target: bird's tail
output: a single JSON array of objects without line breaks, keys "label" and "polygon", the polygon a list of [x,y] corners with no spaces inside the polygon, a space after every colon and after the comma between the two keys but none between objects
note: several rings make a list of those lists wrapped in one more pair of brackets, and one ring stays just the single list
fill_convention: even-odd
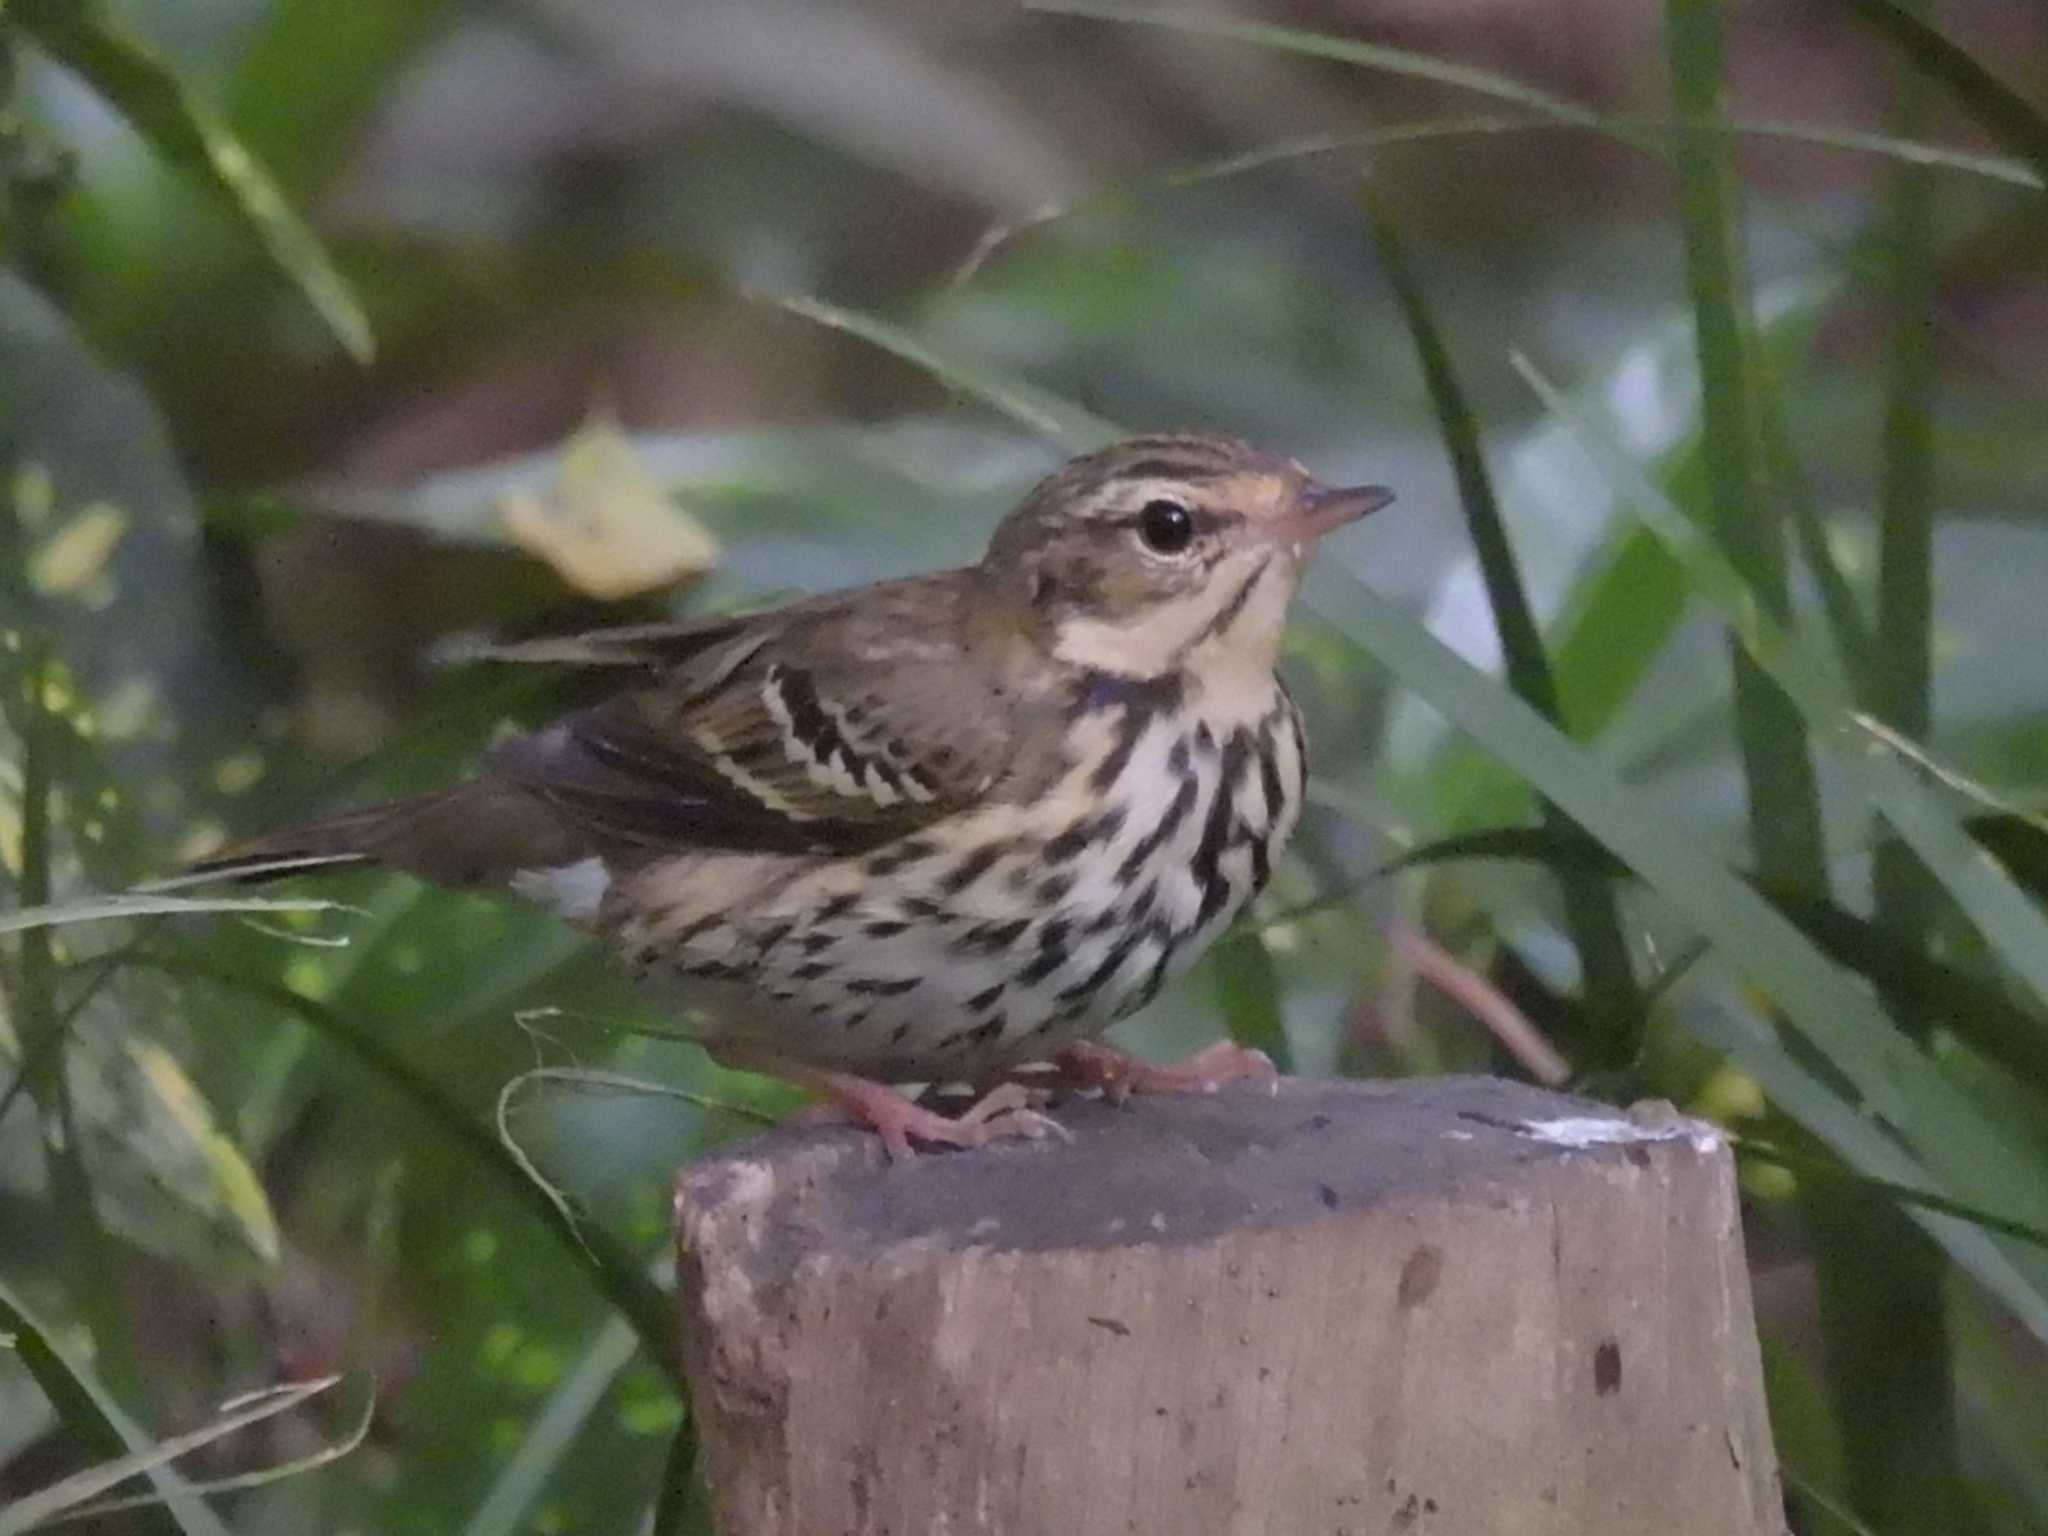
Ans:
[{"label": "bird's tail", "polygon": [[303,873],[356,867],[380,862],[379,845],[387,839],[390,823],[404,818],[409,802],[401,800],[341,813],[263,834],[234,844],[191,865],[178,874],[153,883],[147,888],[156,892],[227,881],[254,884]]},{"label": "bird's tail", "polygon": [[405,871],[437,884],[462,888],[504,886],[522,869],[572,862],[583,853],[539,801],[514,786],[486,778],[321,818],[235,844],[151,889],[162,890],[224,880],[250,884],[301,873],[377,864]]}]

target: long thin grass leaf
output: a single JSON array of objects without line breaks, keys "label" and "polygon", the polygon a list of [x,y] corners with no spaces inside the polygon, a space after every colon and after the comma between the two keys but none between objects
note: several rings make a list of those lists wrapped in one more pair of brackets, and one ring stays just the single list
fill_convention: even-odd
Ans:
[{"label": "long thin grass leaf", "polygon": [[1535,111],[1557,120],[1592,127],[1604,126],[1601,114],[1578,103],[1498,73],[1398,47],[1188,10],[1142,10],[1084,3],[1079,0],[1026,0],[1026,9],[1037,12],[1156,27],[1283,50],[1336,61],[1372,67],[1461,89]]},{"label": "long thin grass leaf", "polygon": [[451,8],[450,0],[354,0],[342,7],[325,0],[279,0],[267,7],[255,37],[237,61],[227,116],[242,138],[261,153],[277,180],[297,196],[312,194],[353,149],[356,130],[397,71],[408,64],[418,43]]},{"label": "long thin grass leaf", "polygon": [[[1782,534],[1762,493],[1757,417],[1749,386],[1748,299],[1740,216],[1727,143],[1724,137],[1687,128],[1678,137],[1679,202],[1702,390],[1702,425],[1708,500],[1717,541],[1748,584],[1755,600],[1779,618],[1790,612]],[[1760,872],[1772,882],[1824,889],[1827,873],[1817,785],[1803,720],[1732,638],[1737,742],[1748,793],[1751,839]],[[1688,123],[1718,118],[1724,81],[1720,0],[1667,0],[1666,37],[1674,102]]]},{"label": "long thin grass leaf", "polygon": [[507,1536],[521,1529],[531,1506],[570,1449],[614,1380],[636,1354],[639,1342],[631,1321],[613,1314],[604,1321],[571,1370],[559,1382],[493,1480],[488,1493],[463,1527],[463,1536]]},{"label": "long thin grass leaf", "polygon": [[[114,1396],[88,1367],[72,1359],[48,1328],[6,1282],[0,1278],[0,1328],[12,1335],[11,1350],[32,1376],[66,1428],[97,1456],[112,1458],[147,1448],[151,1441],[121,1410]],[[144,1512],[138,1519],[146,1530],[177,1530],[188,1536],[228,1536],[227,1528],[192,1491],[186,1479],[173,1468],[159,1465],[145,1470],[164,1500],[164,1509]]]},{"label": "long thin grass leaf", "polygon": [[[311,1472],[351,1454],[367,1439],[376,1417],[377,1402],[373,1383],[354,1423],[341,1437],[321,1445],[318,1449],[247,1472],[207,1480],[189,1485],[193,1494],[210,1495],[262,1487]],[[99,1518],[112,1513],[133,1511],[162,1503],[160,1494],[139,1494],[104,1499],[71,1510],[46,1524],[52,1526]]]},{"label": "long thin grass leaf", "polygon": [[1822,1491],[1812,1480],[1785,1469],[1783,1473],[1786,1485],[1799,1502],[1810,1505],[1847,1536],[1880,1536],[1861,1520],[1837,1499]]},{"label": "long thin grass leaf", "polygon": [[188,898],[124,893],[20,909],[0,914],[0,935],[84,923],[132,919],[153,916],[237,912],[317,912],[347,910],[338,902],[315,899],[238,897]]},{"label": "long thin grass leaf", "polygon": [[286,1411],[332,1388],[342,1378],[333,1376],[263,1392],[237,1406],[223,1411],[210,1423],[81,1471],[0,1508],[0,1536],[17,1536],[76,1511],[109,1489]]},{"label": "long thin grass leaf", "polygon": [[[1841,1418],[1848,1485],[1858,1506],[1887,1526],[1949,1530],[1966,1511],[1953,1396],[1954,1363],[1943,1313],[1945,1266],[1940,1255],[1885,1209],[1854,1191],[1808,1182],[1802,1199],[1816,1243],[1816,1285],[1829,1384]],[[1931,725],[1935,328],[1932,177],[1925,169],[1906,167],[1894,177],[1883,258],[1887,266],[1881,308],[1890,315],[1880,473],[1879,562],[1874,655],[1861,681],[1869,708],[1903,738],[1925,738]],[[1938,908],[1939,889],[1906,846],[1887,839],[1877,849],[1873,878],[1876,918],[1905,949],[1924,951]],[[1917,1040],[1931,1037],[1941,1011],[1941,1001],[1918,986],[1894,983],[1881,989],[1889,1011]],[[1926,117],[1928,81],[1907,77],[1895,112],[1909,131]]]},{"label": "long thin grass leaf", "polygon": [[[1496,497],[1479,430],[1422,287],[1388,211],[1367,185],[1362,192],[1362,205],[1384,269],[1413,342],[1451,466],[1503,652],[1508,682],[1515,692],[1552,723],[1563,726],[1559,692]],[[1642,1001],[1612,886],[1563,866],[1558,871],[1567,923],[1584,969],[1583,1002],[1591,1041],[1581,1066],[1600,1070],[1622,1067],[1635,1055],[1644,1021]],[[1579,829],[1549,801],[1544,802],[1545,821],[1560,833],[1573,834]]]},{"label": "long thin grass leaf", "polygon": [[[84,1151],[66,1058],[68,1022],[56,1006],[57,960],[49,929],[33,925],[20,931],[13,995],[6,999],[21,1050],[23,1076],[40,1124],[42,1161],[47,1173],[51,1237],[47,1262],[70,1281],[72,1303],[94,1338],[96,1371],[119,1400],[143,1401],[142,1376],[132,1344],[130,1314],[117,1284],[113,1245],[103,1225]],[[37,636],[21,646],[20,690],[0,689],[0,703],[21,744],[19,896],[31,911],[51,904],[58,777],[54,719],[47,706],[46,684],[54,672],[48,641]]]},{"label": "long thin grass leaf", "polygon": [[1787,510],[1803,562],[1813,579],[1830,635],[1845,668],[1860,693],[1866,689],[1877,668],[1876,644],[1863,608],[1828,540],[1827,530],[1817,510],[1812,490],[1792,442],[1783,405],[1772,379],[1760,377],[1757,382],[1767,475],[1778,493],[1775,500]]},{"label": "long thin grass leaf", "polygon": [[[1927,738],[1932,724],[1935,328],[1933,189],[1926,171],[1908,168],[1894,179],[1888,248],[1894,268],[1884,302],[1892,317],[1888,342],[1879,506],[1879,553],[1875,650],[1866,697],[1871,712],[1908,742]],[[1887,926],[1914,943],[1933,919],[1935,889],[1905,848],[1881,845],[1873,875],[1878,910]],[[1909,82],[1900,110],[1917,119],[1926,110],[1917,81]]]},{"label": "long thin grass leaf", "polygon": [[167,162],[191,173],[217,191],[283,274],[299,289],[344,347],[358,362],[368,362],[375,352],[367,314],[315,235],[295,214],[273,181],[234,134],[185,88],[174,72],[143,43],[123,32],[83,0],[13,0],[14,21],[36,44],[98,91]]},{"label": "long thin grass leaf", "polygon": [[1514,364],[1549,409],[1574,426],[1582,447],[1631,497],[1637,513],[1681,560],[1696,591],[1721,611],[1747,652],[1774,679],[1813,728],[1818,741],[1861,787],[1983,934],[2000,960],[2043,998],[2048,1000],[2048,922],[2003,867],[1978,847],[1961,824],[1921,782],[1918,761],[1901,753],[1881,728],[1856,709],[1839,674],[1814,655],[1762,604],[1723,554],[1647,478],[1583,405],[1571,401],[1525,358],[1516,355]]},{"label": "long thin grass leaf", "polygon": [[641,1265],[600,1228],[584,1232],[566,1218],[542,1186],[535,1183],[482,1123],[439,1085],[418,1072],[379,1041],[354,1026],[342,1013],[282,986],[178,958],[147,956],[132,962],[139,967],[218,986],[297,1017],[366,1066],[412,1103],[426,1121],[474,1154],[591,1276],[599,1292],[633,1323],[650,1355],[665,1371],[676,1369],[670,1305],[663,1291],[647,1278]]},{"label": "long thin grass leaf", "polygon": [[[1618,781],[1607,767],[1346,573],[1325,563],[1311,570],[1309,585],[1318,613],[1389,667],[1449,720],[1503,757],[1625,861],[1773,1000],[1862,1098],[1863,1109],[1836,1102],[1838,1113],[1808,1102],[1790,1109],[1864,1172],[1914,1182],[1916,1165],[1866,1117],[1872,1113],[1898,1130],[1951,1196],[2032,1223],[2048,1222],[2048,1171],[2013,1145],[1889,1023],[1870,997],[1662,809]],[[2029,1318],[2029,1327],[2048,1331],[2048,1266],[2027,1267],[2003,1255],[1995,1265],[1980,1244],[1959,1241],[1942,1216],[1922,1217],[1946,1245]],[[1837,1139],[1851,1124],[1869,1132],[1849,1146]],[[1764,1049],[1759,1041],[1744,1039],[1745,1053]]]},{"label": "long thin grass leaf", "polygon": [[811,321],[866,340],[922,368],[942,382],[988,404],[1030,430],[1075,452],[1103,446],[1121,435],[1118,428],[1055,395],[935,347],[902,326],[816,298],[755,292],[751,297]]},{"label": "long thin grass leaf", "polygon": [[[1416,144],[1537,133],[1594,132],[1640,147],[1672,137],[1682,125],[1677,118],[1605,114],[1596,125],[1547,115],[1507,116],[1481,115],[1397,123],[1352,132],[1305,135],[1170,167],[1130,181],[1098,188],[1072,201],[1046,206],[1024,217],[999,223],[987,230],[952,278],[956,284],[975,276],[998,253],[1032,232],[1097,211],[1117,208],[1142,195],[1196,186],[1330,156],[1359,155]],[[1730,118],[1685,126],[1736,137],[1808,145],[1942,170],[2033,190],[2043,189],[2043,177],[2024,161],[1888,135],[1778,120]]]},{"label": "long thin grass leaf", "polygon": [[672,1439],[663,1469],[661,1485],[651,1518],[650,1536],[685,1536],[696,1531],[704,1514],[698,1492],[699,1483],[697,1475],[698,1445],[695,1419],[687,1413]]},{"label": "long thin grass leaf", "polygon": [[[1505,74],[1390,45],[1189,10],[1137,10],[1065,0],[1025,0],[1027,10],[1127,24],[1146,25],[1368,68],[1450,87],[1526,109],[1556,126],[1583,128],[1662,153],[1671,134],[1687,130],[1810,145],[1941,167],[2037,191],[2048,184],[2048,163],[2001,134],[2021,157],[2013,159],[1886,134],[1797,121],[1604,113]],[[1422,133],[1429,125],[1362,132],[1355,147],[1338,137],[1252,151],[1233,157],[1249,168],[1290,157],[1374,147],[1381,134]],[[1472,119],[1456,132],[1486,134],[1539,125],[1508,120]],[[1886,0],[1847,0],[1853,4],[1882,5]],[[1181,174],[1190,179],[1208,179],[1193,169]]]},{"label": "long thin grass leaf", "polygon": [[[1687,1012],[1688,1029],[1707,1045],[1731,1055],[1777,1105],[1858,1174],[1948,1199],[1919,1161],[1867,1113],[1844,1101],[1835,1085],[1809,1065],[1810,1053],[1789,1050],[1776,1023],[1756,1013],[1708,1004]],[[1910,1210],[1912,1219],[2038,1337],[2048,1325],[2048,1269],[2039,1250],[1921,1202]]]},{"label": "long thin grass leaf", "polygon": [[[1687,593],[1682,572],[1654,536],[1636,526],[1617,528],[1570,589],[1552,628],[1551,650],[1565,724],[1575,739],[1592,740],[1612,723],[1635,693],[1686,615]],[[1434,754],[1426,770],[1443,826],[1469,828],[1515,819],[1527,813],[1528,789],[1512,770],[1461,738],[1451,737]]]},{"label": "long thin grass leaf", "polygon": [[1943,85],[1954,97],[1958,105],[1994,138],[2031,163],[2048,179],[2048,115],[1993,75],[1986,67],[1897,0],[1841,0],[1850,10],[1893,44],[1914,67]]},{"label": "long thin grass leaf", "polygon": [[2015,1238],[2048,1251],[2048,1228],[2019,1221],[1919,1188],[1848,1171],[1828,1159],[1804,1155],[1752,1136],[1730,1135],[1730,1142],[1737,1154],[1785,1168],[1807,1178],[1838,1182],[1853,1189],[1878,1194],[1906,1205],[1921,1207],[1959,1218],[1981,1228]]},{"label": "long thin grass leaf", "polygon": [[[1822,896],[1758,888],[1761,895],[1829,958],[1867,978],[1880,988],[1925,999],[1932,1018],[1983,1055],[2048,1095],[2048,1029],[2041,1018],[2016,1005],[2002,990],[1904,940],[1899,934]],[[1610,879],[1630,878],[1633,872],[1611,852],[1583,836],[1561,837],[1548,827],[1498,827],[1443,837],[1407,851],[1379,868],[1382,876],[1407,868],[1468,858],[1539,862],[1551,868],[1569,867]]]}]

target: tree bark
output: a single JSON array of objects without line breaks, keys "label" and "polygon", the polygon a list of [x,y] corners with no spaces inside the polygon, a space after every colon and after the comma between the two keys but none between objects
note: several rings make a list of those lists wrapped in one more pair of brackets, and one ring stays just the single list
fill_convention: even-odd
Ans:
[{"label": "tree bark", "polygon": [[1011,1143],[888,1166],[872,1135],[843,1128],[781,1129],[690,1166],[677,1181],[681,1331],[706,1463],[724,1536],[1171,1533],[1265,1536],[1390,1532],[1577,1536],[1780,1536],[1783,1508],[1765,1413],[1730,1151],[1711,1128],[1664,1112],[1621,1112],[1497,1080],[1245,1083],[1219,1094],[1059,1105],[1072,1142]]}]

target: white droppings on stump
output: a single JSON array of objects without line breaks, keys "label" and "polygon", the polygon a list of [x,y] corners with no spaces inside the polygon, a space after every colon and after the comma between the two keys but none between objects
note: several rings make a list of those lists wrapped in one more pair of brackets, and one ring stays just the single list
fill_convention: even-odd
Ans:
[{"label": "white droppings on stump", "polygon": [[1219,1094],[1060,1106],[1073,1142],[1011,1143],[889,1166],[871,1135],[834,1127],[780,1130],[684,1170],[677,1191],[682,1331],[704,1453],[724,1536],[1181,1533],[1238,1536],[1494,1536],[1778,1536],[1784,1529],[1742,1254],[1732,1160],[1719,1134],[1667,1111],[1631,1114],[1489,1079],[1389,1084],[1292,1081]]}]

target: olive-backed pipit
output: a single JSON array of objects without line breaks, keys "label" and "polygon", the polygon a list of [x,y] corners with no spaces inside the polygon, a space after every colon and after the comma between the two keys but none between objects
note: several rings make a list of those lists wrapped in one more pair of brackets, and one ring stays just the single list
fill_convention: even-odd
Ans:
[{"label": "olive-backed pipit", "polygon": [[[1195,959],[1262,885],[1297,819],[1306,775],[1301,717],[1273,667],[1303,564],[1321,535],[1390,501],[1385,489],[1323,487],[1296,464],[1220,435],[1140,436],[1073,461],[1044,480],[1002,521],[979,564],[819,597],[765,613],[607,631],[501,649],[500,659],[594,669],[617,684],[605,700],[492,749],[478,777],[452,787],[260,838],[207,866],[226,874],[297,863],[377,862],[450,886],[503,888],[538,900],[602,938],[642,984],[679,993],[709,1023],[702,1041],[718,1059],[801,1081],[838,1099],[903,1155],[911,1139],[968,1144],[1047,1128],[1007,1073],[1046,1059],[1114,1089],[1204,1085],[1259,1065],[1256,1054],[1222,1048],[1180,1068],[1147,1068],[1091,1042]],[[1005,1083],[961,1116],[943,1116],[884,1085],[909,1082]]]}]

